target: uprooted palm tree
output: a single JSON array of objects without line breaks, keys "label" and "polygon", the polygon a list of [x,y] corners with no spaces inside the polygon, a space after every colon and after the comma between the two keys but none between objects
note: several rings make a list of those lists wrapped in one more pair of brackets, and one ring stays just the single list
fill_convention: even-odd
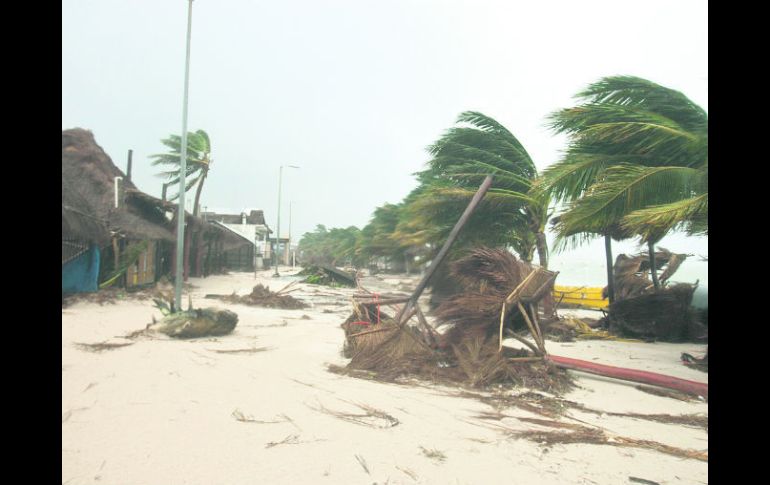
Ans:
[{"label": "uprooted palm tree", "polygon": [[[210,138],[204,130],[198,130],[187,134],[187,149],[185,183],[185,193],[197,184],[193,209],[193,214],[198,217],[201,192],[209,170],[212,163]],[[182,141],[181,136],[173,134],[167,138],[160,141],[171,150],[167,153],[151,155],[152,165],[162,165],[169,169],[158,174],[168,179],[165,185],[175,186],[179,184],[181,157],[181,149]],[[178,193],[169,198],[173,200],[179,197]]]},{"label": "uprooted palm tree", "polygon": [[523,259],[530,261],[535,248],[542,268],[548,266],[548,249],[544,231],[548,216],[548,200],[533,197],[528,194],[537,175],[537,170],[530,156],[520,142],[509,130],[492,118],[481,113],[469,111],[461,114],[456,122],[468,125],[450,128],[429,150],[432,156],[427,170],[418,174],[423,187],[406,210],[416,217],[411,224],[431,228],[423,232],[434,237],[445,238],[487,174],[494,176],[493,183],[464,232],[464,238],[491,245],[513,246]]},{"label": "uprooted palm tree", "polygon": [[[708,186],[708,118],[706,112],[681,93],[637,77],[618,76],[604,78],[577,95],[584,103],[576,107],[562,110],[551,115],[551,126],[556,132],[570,135],[570,144],[562,160],[545,170],[537,188],[539,192],[568,204],[556,227],[560,243],[569,240],[578,244],[598,235],[604,235],[609,249],[609,240],[639,236],[642,241],[648,243],[652,268],[656,267],[654,261],[654,244],[671,230],[683,228],[690,234],[707,234]],[[608,251],[608,275],[611,290],[612,259]],[[653,282],[658,286],[657,278],[653,270]]]}]

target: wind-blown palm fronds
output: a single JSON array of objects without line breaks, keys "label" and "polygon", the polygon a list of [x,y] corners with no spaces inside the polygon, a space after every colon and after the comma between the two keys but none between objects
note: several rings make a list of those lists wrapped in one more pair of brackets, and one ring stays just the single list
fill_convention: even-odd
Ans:
[{"label": "wind-blown palm fronds", "polygon": [[550,116],[550,126],[558,133],[570,135],[570,144],[563,158],[557,163],[545,170],[536,188],[537,192],[570,204],[557,227],[560,238],[584,237],[586,233],[606,234],[609,228],[620,226],[625,232],[639,236],[645,241],[655,241],[672,229],[697,220],[692,230],[702,232],[707,206],[708,120],[705,111],[679,92],[637,77],[617,76],[602,79],[577,95],[585,103],[575,107],[558,111]]},{"label": "wind-blown palm fronds", "polygon": [[642,236],[643,240],[654,240],[656,234],[665,233],[678,228],[684,229],[688,235],[708,235],[708,192],[700,195],[666,204],[657,205],[631,212],[622,219],[622,224],[627,228]]},{"label": "wind-blown palm fronds", "polygon": [[[697,194],[703,183],[703,172],[692,168],[675,166],[648,167],[637,165],[619,165],[605,169],[602,180],[594,184],[586,195],[573,203],[562,217],[557,228],[562,237],[568,236],[581,232],[601,233],[609,226],[624,218],[627,214],[655,205],[669,204],[688,199]],[[646,229],[649,233],[662,226],[656,226]],[[663,234],[659,234],[654,240],[659,239]]]},{"label": "wind-blown palm fronds", "polygon": [[400,236],[409,235],[420,234],[424,241],[441,242],[449,233],[485,176],[493,175],[493,185],[464,230],[463,239],[456,243],[458,248],[463,246],[463,240],[493,245],[512,246],[525,259],[530,260],[535,246],[538,250],[541,266],[547,266],[547,249],[544,232],[547,215],[547,202],[528,195],[537,171],[532,159],[518,139],[505,127],[492,118],[478,112],[469,111],[460,114],[456,122],[468,125],[451,128],[428,149],[432,157],[425,172],[418,174],[424,188],[404,210],[412,216],[410,221],[399,225],[396,233]]},{"label": "wind-blown palm fronds", "polygon": [[[198,216],[200,197],[203,185],[213,161],[211,157],[211,144],[208,134],[203,130],[198,130],[194,132],[189,132],[187,138],[187,150],[185,178],[185,193],[197,184],[194,206],[193,213]],[[157,166],[176,167],[157,174],[168,179],[166,183],[170,185],[179,184],[179,180],[181,160],[181,136],[173,134],[167,138],[160,141],[171,150],[167,153],[151,155],[152,165]],[[169,199],[173,200],[180,196],[177,192]]]}]

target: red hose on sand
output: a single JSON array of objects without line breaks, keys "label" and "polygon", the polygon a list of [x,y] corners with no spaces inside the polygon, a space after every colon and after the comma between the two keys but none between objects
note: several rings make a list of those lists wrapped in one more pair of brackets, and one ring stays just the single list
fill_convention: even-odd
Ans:
[{"label": "red hose on sand", "polygon": [[591,373],[613,378],[658,386],[675,390],[708,398],[708,384],[694,381],[687,380],[650,372],[611,366],[571,358],[549,355],[548,359],[558,367]]}]

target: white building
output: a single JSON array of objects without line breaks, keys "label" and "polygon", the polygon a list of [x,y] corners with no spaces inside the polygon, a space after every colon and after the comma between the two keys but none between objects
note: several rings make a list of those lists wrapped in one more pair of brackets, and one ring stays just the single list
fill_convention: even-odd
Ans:
[{"label": "white building", "polygon": [[202,216],[206,221],[217,222],[251,242],[254,246],[254,250],[251,256],[254,260],[253,263],[257,269],[262,269],[270,264],[271,256],[271,248],[268,242],[272,230],[267,225],[264,218],[264,214],[262,210],[251,210],[248,216],[245,211],[238,214],[221,214],[214,212],[203,212]]}]

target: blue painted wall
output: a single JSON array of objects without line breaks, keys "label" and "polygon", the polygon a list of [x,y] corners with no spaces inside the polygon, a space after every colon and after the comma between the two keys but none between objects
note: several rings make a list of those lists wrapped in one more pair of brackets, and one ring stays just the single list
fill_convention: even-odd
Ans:
[{"label": "blue painted wall", "polygon": [[62,266],[62,293],[70,293],[93,292],[97,291],[98,287],[98,279],[100,263],[100,249],[92,246],[92,248],[71,261]]}]

